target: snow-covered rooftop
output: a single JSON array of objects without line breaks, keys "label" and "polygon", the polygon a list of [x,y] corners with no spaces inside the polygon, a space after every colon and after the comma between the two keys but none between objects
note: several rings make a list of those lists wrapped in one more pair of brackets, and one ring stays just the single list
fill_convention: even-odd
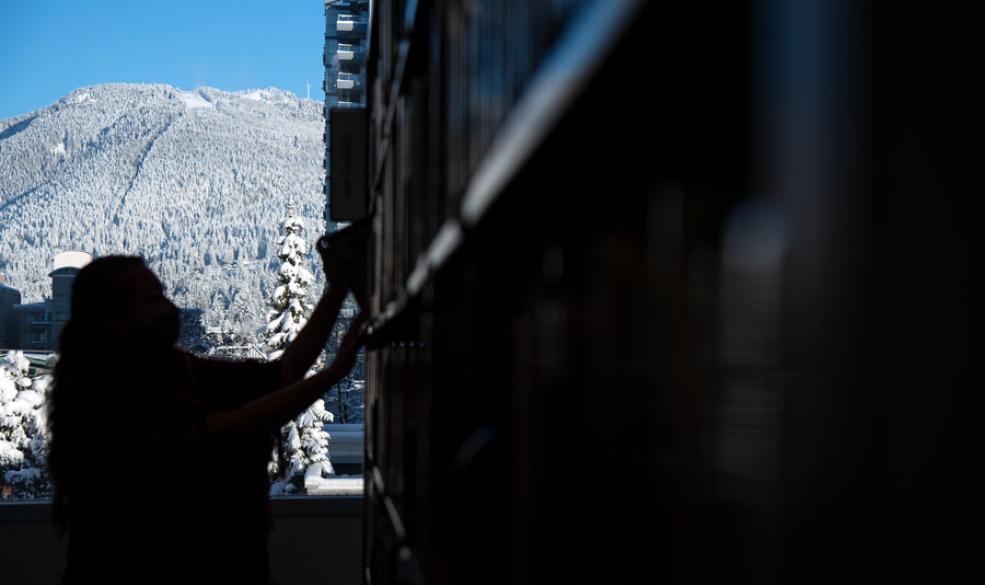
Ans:
[{"label": "snow-covered rooftop", "polygon": [[67,251],[57,254],[54,258],[53,267],[53,271],[63,268],[81,268],[91,262],[93,258],[90,254],[79,251]]}]

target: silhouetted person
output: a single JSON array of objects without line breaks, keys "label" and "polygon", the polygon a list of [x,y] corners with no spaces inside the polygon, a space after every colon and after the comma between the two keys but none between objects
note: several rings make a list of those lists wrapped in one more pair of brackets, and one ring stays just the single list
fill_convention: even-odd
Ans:
[{"label": "silhouetted person", "polygon": [[348,288],[336,268],[323,258],[329,286],[303,329],[278,360],[237,362],[199,358],[175,347],[179,332],[179,310],[165,295],[161,283],[139,257],[109,256],[96,259],[78,272],[72,288],[71,317],[61,332],[50,407],[50,469],[54,484],[53,518],[60,537],[68,533],[67,566],[61,583],[195,583],[266,584],[270,583],[267,539],[271,526],[267,465],[282,426],[302,412],[349,372],[364,338],[360,332],[365,312],[354,321],[331,366],[311,377],[303,378],[329,336]]}]

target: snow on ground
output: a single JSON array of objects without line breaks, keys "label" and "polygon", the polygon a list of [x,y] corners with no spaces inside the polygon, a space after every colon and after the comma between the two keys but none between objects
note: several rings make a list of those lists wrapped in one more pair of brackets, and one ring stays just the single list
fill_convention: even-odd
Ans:
[{"label": "snow on ground", "polygon": [[248,92],[242,93],[241,96],[246,99],[254,101],[263,101],[263,94],[266,93],[261,90],[255,90]]},{"label": "snow on ground", "polygon": [[[323,232],[324,124],[321,102],[297,99],[286,107],[248,101],[233,93],[211,88],[178,88],[163,84],[109,84],[80,88],[47,107],[16,118],[0,120],[0,264],[10,286],[18,288],[25,302],[50,297],[52,258],[65,249],[84,250],[92,254],[123,253],[142,255],[171,292],[172,300],[180,306],[204,310],[200,322],[251,340],[265,320],[269,296],[277,284],[275,255],[285,200],[293,192],[299,214],[313,220],[304,236],[310,247]],[[306,267],[320,277],[313,290],[320,291],[324,282],[317,257],[307,257]],[[86,93],[91,95],[81,106],[73,105]],[[267,89],[273,93],[291,95],[276,89]]]},{"label": "snow on ground", "polygon": [[74,97],[74,102],[76,105],[84,103],[91,100],[91,94],[86,92],[87,93],[82,93]]},{"label": "snow on ground", "polygon": [[200,94],[191,92],[176,92],[177,97],[184,103],[187,109],[210,108],[214,108],[214,104],[203,98]]},{"label": "snow on ground", "polygon": [[363,476],[334,476],[336,477],[320,478],[315,482],[310,480],[306,481],[307,494],[312,495],[363,495]]},{"label": "snow on ground", "polygon": [[273,104],[288,104],[293,101],[289,95],[285,92],[279,91],[272,91],[268,89],[259,89],[243,92],[235,92],[241,97],[248,100]]}]

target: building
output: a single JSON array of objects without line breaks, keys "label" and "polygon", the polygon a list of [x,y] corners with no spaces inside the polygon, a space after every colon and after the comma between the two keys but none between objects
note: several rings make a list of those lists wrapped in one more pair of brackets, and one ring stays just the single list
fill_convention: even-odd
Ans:
[{"label": "building", "polygon": [[326,24],[323,60],[325,75],[323,86],[325,97],[324,108],[325,124],[324,141],[326,146],[324,164],[326,175],[324,191],[326,198],[326,231],[330,233],[343,226],[332,220],[329,211],[331,204],[331,112],[336,109],[345,110],[365,107],[365,58],[370,7],[370,0],[324,0]]},{"label": "building", "polygon": [[[13,303],[7,308],[0,308],[0,311],[10,311],[16,323],[8,326],[8,332],[15,332],[17,341],[10,344],[13,348],[27,350],[52,350],[56,348],[58,336],[63,325],[69,320],[72,281],[81,268],[93,260],[89,253],[77,251],[66,251],[56,255],[53,261],[53,268],[49,275],[52,280],[52,296],[39,302],[29,303]],[[19,298],[21,293],[14,291]]]},{"label": "building", "polygon": [[346,108],[363,107],[365,103],[365,55],[370,4],[369,0],[325,0],[326,31],[323,60],[325,68],[324,88],[326,115],[333,108]]},{"label": "building", "polygon": [[18,314],[14,312],[13,307],[20,304],[21,300],[21,293],[16,289],[5,284],[4,277],[0,274],[0,349],[14,348],[19,342],[19,325]]},{"label": "building", "polygon": [[[368,30],[373,4],[370,0],[325,0],[325,41],[323,59],[325,70],[324,88],[325,96],[325,182],[324,186],[326,234],[349,225],[354,201],[366,202],[365,189],[361,195],[352,186],[361,183],[353,178],[365,172],[365,165],[359,164],[366,149],[365,134],[366,89],[365,85]],[[341,424],[355,423],[352,428],[358,428],[361,449],[364,376],[364,361],[361,356],[345,381],[336,386],[333,399],[326,395],[326,404],[336,416],[336,424],[331,425],[333,437],[340,432]],[[347,298],[329,343],[329,353],[334,352],[348,326],[349,320],[356,315],[358,308],[352,298]],[[347,412],[345,402],[353,400],[353,405],[358,412]],[[343,387],[356,390],[344,392],[350,397],[343,401]],[[333,128],[335,132],[334,142],[340,148],[333,148]],[[347,461],[348,469],[358,463]]]}]

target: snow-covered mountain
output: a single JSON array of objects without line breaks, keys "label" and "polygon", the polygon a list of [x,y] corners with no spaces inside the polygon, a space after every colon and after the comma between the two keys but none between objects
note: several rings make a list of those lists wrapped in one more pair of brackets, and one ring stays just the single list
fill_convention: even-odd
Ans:
[{"label": "snow-covered mountain", "polygon": [[[265,322],[266,302],[278,280],[274,272],[279,265],[275,248],[289,193],[294,195],[298,212],[306,221],[309,250],[323,231],[323,121],[322,104],[275,88],[231,93],[207,87],[188,91],[161,84],[108,84],[77,89],[48,107],[0,121],[0,274],[22,292],[24,302],[35,302],[50,294],[49,272],[54,254],[73,248],[98,256],[115,253],[140,254],[168,287],[168,294],[179,306],[204,309],[204,324],[250,334]],[[318,279],[312,289],[315,295],[324,287],[319,259],[312,258],[311,271]]]}]

